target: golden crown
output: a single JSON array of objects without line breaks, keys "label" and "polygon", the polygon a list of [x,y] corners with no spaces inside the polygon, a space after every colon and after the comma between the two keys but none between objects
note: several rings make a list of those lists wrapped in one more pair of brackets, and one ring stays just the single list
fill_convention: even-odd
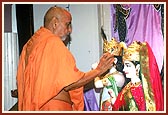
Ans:
[{"label": "golden crown", "polygon": [[134,40],[132,44],[128,46],[129,47],[125,49],[124,52],[123,56],[123,60],[134,61],[140,61],[140,57],[139,59],[140,55],[139,54],[141,46],[141,42],[135,41]]},{"label": "golden crown", "polygon": [[113,37],[110,41],[104,40],[103,47],[103,53],[109,52],[110,53],[116,56],[121,56],[122,55],[123,47],[125,49],[126,48],[126,44],[123,42],[119,42],[114,38]]}]

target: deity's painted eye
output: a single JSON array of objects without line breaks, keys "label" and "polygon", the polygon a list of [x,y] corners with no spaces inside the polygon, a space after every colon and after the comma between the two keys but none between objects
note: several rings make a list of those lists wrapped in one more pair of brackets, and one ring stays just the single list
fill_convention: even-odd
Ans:
[{"label": "deity's painted eye", "polygon": [[126,68],[127,67],[131,67],[131,64],[127,63],[125,63]]}]

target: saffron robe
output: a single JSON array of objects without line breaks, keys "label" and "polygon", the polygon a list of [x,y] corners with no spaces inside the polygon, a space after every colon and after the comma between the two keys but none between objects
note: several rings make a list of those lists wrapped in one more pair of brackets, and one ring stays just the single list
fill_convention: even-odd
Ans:
[{"label": "saffron robe", "polygon": [[[59,37],[53,34],[47,29],[43,27],[41,27],[29,40],[24,46],[21,54],[20,57],[18,68],[17,76],[18,98],[18,110],[23,111],[40,111],[42,107],[43,107],[49,102],[54,100],[52,98],[56,96],[64,87],[69,85],[75,82],[85,75],[84,74],[84,73],[78,70],[76,67],[75,59]],[[75,90],[70,91],[70,97],[73,103],[73,110],[83,110],[84,106],[83,93],[83,87],[82,87]],[[55,104],[58,106],[59,104],[56,103],[54,104],[48,104],[48,109],[49,111],[51,107],[53,111],[55,106]],[[66,110],[68,110],[66,105],[62,104],[60,106]]]}]

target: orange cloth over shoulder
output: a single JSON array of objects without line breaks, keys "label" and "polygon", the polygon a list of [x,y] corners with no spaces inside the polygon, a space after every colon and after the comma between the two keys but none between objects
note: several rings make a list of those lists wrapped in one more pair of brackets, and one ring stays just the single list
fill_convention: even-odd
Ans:
[{"label": "orange cloth over shoulder", "polygon": [[[18,94],[18,109],[28,111],[26,110],[33,111],[38,110],[59,93],[61,89],[62,89],[66,86],[78,80],[82,77],[83,77],[84,73],[78,70],[76,67],[75,59],[67,48],[63,43],[60,38],[51,33],[48,29],[41,27],[29,40],[24,46],[21,54],[20,57],[18,68],[17,76]],[[84,103],[83,100],[83,87],[80,88],[75,90],[70,91],[70,96],[75,106],[75,110],[83,110]],[[77,99],[73,97],[81,97]]]}]

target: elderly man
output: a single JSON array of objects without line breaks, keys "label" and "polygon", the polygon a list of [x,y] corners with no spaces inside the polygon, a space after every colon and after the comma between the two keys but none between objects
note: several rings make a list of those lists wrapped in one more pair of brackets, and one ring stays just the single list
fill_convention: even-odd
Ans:
[{"label": "elderly man", "polygon": [[73,56],[64,44],[63,41],[69,36],[72,31],[71,22],[72,18],[70,13],[66,10],[60,7],[51,7],[46,13],[44,17],[44,27],[42,27],[38,30],[35,33],[24,46],[20,57],[17,75],[18,101],[18,110],[23,111],[63,111],[82,110],[84,109],[83,94],[83,86],[92,80],[97,76],[99,76],[108,70],[112,65],[114,60],[113,56],[109,53],[103,54],[98,65],[95,69],[85,73],[79,70],[76,66],[75,60]]}]

